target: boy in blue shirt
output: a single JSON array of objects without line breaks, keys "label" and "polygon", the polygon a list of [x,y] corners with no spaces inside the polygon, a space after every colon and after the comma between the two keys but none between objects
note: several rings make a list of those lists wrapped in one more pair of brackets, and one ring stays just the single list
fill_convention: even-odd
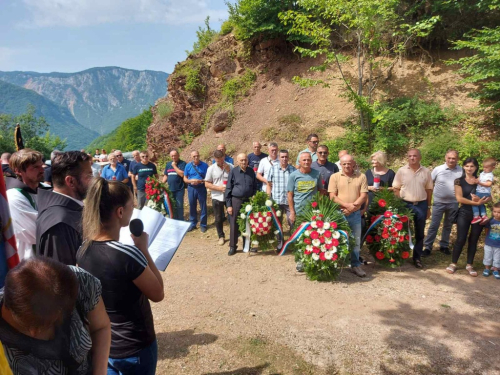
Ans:
[{"label": "boy in blue shirt", "polygon": [[493,217],[485,226],[487,229],[487,234],[485,239],[484,254],[483,264],[485,265],[485,269],[483,272],[483,276],[489,276],[491,271],[496,279],[500,279],[500,271],[499,273],[500,265],[500,202],[496,202],[493,207]]}]

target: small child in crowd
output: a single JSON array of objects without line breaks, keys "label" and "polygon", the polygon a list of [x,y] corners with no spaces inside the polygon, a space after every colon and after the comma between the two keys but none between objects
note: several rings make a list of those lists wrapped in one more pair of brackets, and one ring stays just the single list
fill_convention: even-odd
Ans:
[{"label": "small child in crowd", "polygon": [[[494,177],[492,172],[496,165],[496,160],[492,158],[488,158],[483,161],[483,170],[480,174],[476,190],[476,194],[479,198],[491,196],[491,187],[493,184]],[[475,224],[479,223],[484,224],[488,219],[485,205],[478,206],[472,206],[473,212],[474,217],[471,223]]]},{"label": "small child in crowd", "polygon": [[485,226],[487,232],[485,240],[483,265],[485,265],[485,269],[483,272],[483,276],[489,276],[491,271],[496,279],[500,279],[500,271],[499,273],[500,265],[500,202],[496,202],[493,207],[493,217]]}]

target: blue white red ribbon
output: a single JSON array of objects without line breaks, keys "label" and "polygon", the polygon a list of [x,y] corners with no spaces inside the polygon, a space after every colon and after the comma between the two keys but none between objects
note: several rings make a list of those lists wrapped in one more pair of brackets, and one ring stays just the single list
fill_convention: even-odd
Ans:
[{"label": "blue white red ribbon", "polygon": [[164,192],[164,205],[167,213],[171,219],[174,219],[174,214],[171,201],[167,191],[165,189]]},{"label": "blue white red ribbon", "polygon": [[[366,232],[363,238],[362,237],[361,246],[362,246],[367,236],[370,232],[373,229],[383,220],[388,218],[383,215],[380,215],[376,217],[376,218],[370,226]],[[407,222],[409,239],[409,247],[412,251],[414,249],[414,245],[412,241],[412,237],[411,233],[409,217],[405,216],[408,220]],[[403,217],[401,215],[393,214],[390,218],[402,219],[401,218]]]}]

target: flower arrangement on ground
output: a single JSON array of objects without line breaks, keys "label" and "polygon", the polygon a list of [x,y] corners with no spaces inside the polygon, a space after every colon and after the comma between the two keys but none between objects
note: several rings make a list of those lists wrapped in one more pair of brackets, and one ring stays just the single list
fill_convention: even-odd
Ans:
[{"label": "flower arrangement on ground", "polygon": [[239,229],[245,241],[244,252],[248,251],[250,246],[257,247],[261,250],[268,250],[280,247],[277,241],[282,238],[281,217],[282,214],[278,206],[265,192],[259,191],[252,197],[248,203],[241,208],[238,220]]},{"label": "flower arrangement on ground", "polygon": [[393,268],[401,266],[404,262],[404,260],[409,258],[413,245],[411,239],[411,226],[412,213],[406,206],[402,199],[394,195],[391,191],[386,190],[382,190],[376,193],[369,208],[371,215],[371,224],[365,236],[364,240],[377,263],[389,267]]},{"label": "flower arrangement on ground", "polygon": [[171,218],[173,218],[174,211],[175,207],[175,199],[173,199],[173,195],[168,188],[166,184],[162,183],[159,179],[153,176],[147,178],[145,186],[146,199],[148,199],[147,206],[165,215],[167,215]]},{"label": "flower arrangement on ground", "polygon": [[304,271],[310,280],[327,281],[331,281],[336,279],[340,273],[345,260],[349,258],[349,250],[354,243],[350,236],[351,231],[347,221],[341,211],[339,205],[330,200],[329,198],[318,193],[313,198],[298,216],[295,223],[301,223],[285,245],[282,254],[286,251],[286,248],[289,243],[296,241],[295,249],[296,261],[301,262],[304,268]]}]

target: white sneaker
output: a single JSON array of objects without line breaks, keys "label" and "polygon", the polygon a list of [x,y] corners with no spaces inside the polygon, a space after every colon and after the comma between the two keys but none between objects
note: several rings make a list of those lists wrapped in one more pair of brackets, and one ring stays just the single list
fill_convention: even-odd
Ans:
[{"label": "white sneaker", "polygon": [[226,240],[222,237],[220,237],[218,241],[218,245],[220,246],[224,245],[225,241]]}]

